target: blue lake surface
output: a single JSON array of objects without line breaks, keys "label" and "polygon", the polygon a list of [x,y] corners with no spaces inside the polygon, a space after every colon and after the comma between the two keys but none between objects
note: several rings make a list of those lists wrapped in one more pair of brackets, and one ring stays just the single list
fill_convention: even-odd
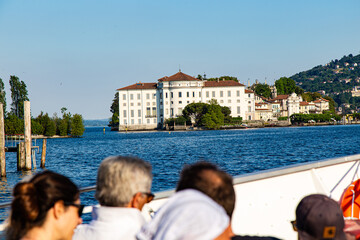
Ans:
[{"label": "blue lake surface", "polygon": [[[192,163],[201,160],[207,160],[215,163],[233,176],[295,164],[314,161],[360,153],[360,125],[342,126],[300,127],[210,131],[166,132],[140,132],[126,133],[112,132],[107,127],[104,135],[102,127],[86,128],[83,138],[48,139],[47,144],[46,168],[68,176],[80,187],[95,185],[98,166],[104,158],[113,155],[128,155],[137,156],[151,163],[153,167],[153,192],[175,188],[181,170],[184,164]],[[16,172],[16,153],[6,153],[7,166],[7,178],[0,181],[0,202],[11,201],[11,190],[16,183],[26,176],[42,170],[38,169],[28,172]],[[82,194],[81,199],[85,204],[96,204],[92,193]],[[0,221],[4,220],[6,210],[0,210]],[[38,167],[41,156],[39,152],[36,156]],[[42,141],[37,139],[37,144],[41,149]]]}]

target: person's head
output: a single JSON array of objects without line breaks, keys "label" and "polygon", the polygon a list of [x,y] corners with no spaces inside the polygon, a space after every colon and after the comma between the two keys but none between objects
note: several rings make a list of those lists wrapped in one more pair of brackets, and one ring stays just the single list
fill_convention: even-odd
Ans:
[{"label": "person's head", "polygon": [[26,235],[26,233],[34,228],[50,228],[54,235],[60,239],[71,239],[75,227],[82,222],[78,212],[84,207],[80,205],[79,195],[79,191],[77,187],[71,180],[64,176],[50,171],[45,171],[37,174],[28,181],[19,183],[13,188],[13,199],[11,209],[9,225],[6,231],[7,235],[7,239],[19,239]]},{"label": "person's head", "polygon": [[321,240],[325,239],[334,240],[345,240],[346,238],[344,231],[343,233],[344,225],[344,220],[342,212],[337,202],[330,198],[324,195],[318,194],[313,194],[303,198],[298,205],[296,209],[296,221],[293,222],[294,229],[298,231],[298,239],[303,240]]},{"label": "person's head", "polygon": [[232,177],[228,174],[220,169],[215,165],[208,162],[202,161],[194,164],[188,165],[184,167],[181,173],[180,179],[178,183],[176,191],[179,191],[187,189],[194,189],[204,193],[224,208],[229,217],[231,218],[234,209],[235,203],[235,190],[234,192]]},{"label": "person's head", "polygon": [[113,156],[114,157],[109,157],[103,160],[98,170],[96,190],[95,197],[102,206],[117,207],[133,207],[141,210],[144,204],[152,200],[153,196],[150,192],[152,179],[151,168],[150,164],[138,158],[133,157]]},{"label": "person's head", "polygon": [[218,204],[208,196],[199,191],[191,189],[187,189],[175,193],[157,212],[152,220],[143,226],[141,230],[137,235],[137,240],[178,239],[207,239],[226,240],[230,239],[226,231],[229,225],[230,221],[229,217],[222,206]]}]

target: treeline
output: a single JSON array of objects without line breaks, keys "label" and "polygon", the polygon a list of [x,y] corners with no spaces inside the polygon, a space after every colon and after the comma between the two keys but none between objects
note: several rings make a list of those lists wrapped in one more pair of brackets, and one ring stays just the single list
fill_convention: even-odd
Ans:
[{"label": "treeline", "polygon": [[294,124],[304,123],[315,122],[328,122],[339,121],[341,120],[341,116],[339,115],[328,112],[329,113],[319,114],[294,114],[290,116],[291,123]]},{"label": "treeline", "polygon": [[[41,114],[35,118],[31,118],[31,130],[32,134],[50,136],[56,135],[65,136],[70,135],[74,137],[78,137],[83,135],[85,129],[83,123],[83,119],[81,115],[68,113],[66,108],[61,108],[62,117],[60,119],[55,113],[53,117],[49,117],[48,113],[41,112]],[[8,113],[6,110],[6,100],[4,84],[0,77],[0,101],[3,105],[4,114],[5,134],[9,135],[20,134],[24,134],[24,101],[29,101],[27,88],[25,83],[15,76],[10,76],[9,85],[10,83],[11,97],[12,102],[11,105],[11,109]]]},{"label": "treeline", "polygon": [[[34,135],[55,136],[53,135],[66,136],[79,137],[83,135],[85,129],[83,123],[83,119],[80,114],[76,114],[72,115],[62,110],[63,114],[62,118],[57,117],[56,113],[53,117],[49,117],[48,113],[41,112],[41,114],[35,118],[31,118],[31,133]],[[19,118],[13,113],[9,113],[5,119],[5,134],[10,135],[20,134],[24,134],[24,120]]]},{"label": "treeline", "polygon": [[175,118],[171,118],[167,119],[165,123],[171,126],[175,125],[184,125],[185,123],[188,125],[193,125],[197,127],[204,127],[208,129],[218,129],[224,125],[233,125],[242,123],[242,117],[235,118],[231,117],[231,112],[230,108],[224,106],[220,106],[215,99],[211,99],[209,103],[192,103],[187,105],[184,109],[181,116]]}]

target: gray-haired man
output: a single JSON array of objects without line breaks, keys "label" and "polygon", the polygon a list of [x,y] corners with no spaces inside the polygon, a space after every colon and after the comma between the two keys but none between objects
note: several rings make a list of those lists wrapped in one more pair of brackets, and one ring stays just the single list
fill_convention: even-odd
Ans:
[{"label": "gray-haired man", "polygon": [[94,206],[92,214],[92,221],[88,224],[82,224],[76,230],[73,239],[77,240],[108,239],[135,239],[135,234],[138,232],[145,221],[140,212],[144,205],[152,200],[154,196],[150,191],[152,179],[151,168],[150,164],[138,158],[117,156],[118,157],[109,157],[102,161],[98,170],[97,183],[95,197],[99,202],[101,206]]}]

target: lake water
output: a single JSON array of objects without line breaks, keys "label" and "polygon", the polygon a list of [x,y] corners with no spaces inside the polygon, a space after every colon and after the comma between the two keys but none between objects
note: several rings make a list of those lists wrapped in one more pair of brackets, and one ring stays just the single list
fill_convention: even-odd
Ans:
[{"label": "lake water", "polygon": [[[236,130],[173,132],[146,132],[124,133],[112,132],[107,127],[104,135],[102,127],[86,128],[83,138],[69,139],[48,139],[47,144],[46,168],[68,176],[80,187],[95,185],[98,166],[105,157],[113,155],[128,155],[137,156],[152,163],[154,176],[152,189],[154,192],[174,188],[178,179],[180,171],[184,164],[191,163],[200,160],[207,160],[213,162],[234,176],[294,164],[314,161],[360,153],[360,125],[348,125],[346,126],[296,127],[284,128],[271,128]],[[16,153],[6,153],[7,166],[7,179],[0,182],[0,202],[9,201],[11,197],[11,190],[15,184],[25,176],[41,170],[37,169],[30,172],[16,172]],[[95,204],[93,197],[94,192],[82,194],[81,200],[86,204]],[[6,210],[0,210],[0,221],[4,220]],[[40,152],[36,156],[38,166],[39,166]],[[41,147],[42,141],[38,139],[37,144]]]}]

